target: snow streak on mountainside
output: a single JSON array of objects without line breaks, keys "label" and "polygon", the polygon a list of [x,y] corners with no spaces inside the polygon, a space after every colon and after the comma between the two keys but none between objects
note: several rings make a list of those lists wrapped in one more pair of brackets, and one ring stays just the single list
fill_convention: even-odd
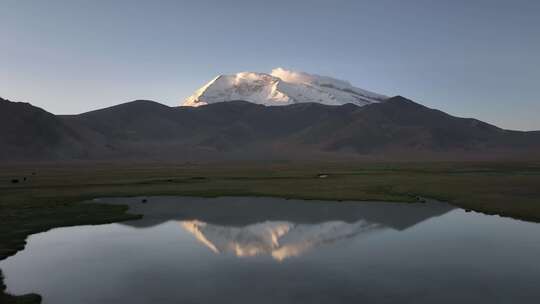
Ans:
[{"label": "snow streak on mountainside", "polygon": [[183,102],[183,106],[197,106],[233,100],[242,100],[270,106],[279,105],[287,105],[296,103],[313,102],[329,105],[341,105],[351,103],[360,106],[385,100],[387,96],[382,95],[354,87],[348,82],[327,77],[278,68],[273,70],[271,74],[248,72],[244,72],[233,75],[221,75],[215,78],[197,91]]}]

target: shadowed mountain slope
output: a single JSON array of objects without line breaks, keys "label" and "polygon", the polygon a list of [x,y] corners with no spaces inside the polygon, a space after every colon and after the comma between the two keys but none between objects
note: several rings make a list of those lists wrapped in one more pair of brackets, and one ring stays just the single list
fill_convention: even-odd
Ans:
[{"label": "shadowed mountain slope", "polygon": [[350,104],[339,106],[331,106],[314,103],[307,103],[270,107],[242,101],[223,102],[199,107],[169,107],[155,102],[140,100],[78,115],[55,116],[31,105],[6,101],[0,103],[2,159],[9,160],[93,160],[116,159],[181,160],[269,159],[375,158],[380,159],[449,159],[535,158],[540,150],[540,132],[508,131],[474,119],[454,117],[440,111],[428,108],[400,96],[396,96],[383,102],[360,107]]},{"label": "shadowed mountain slope", "polygon": [[46,111],[27,103],[17,102],[13,102],[0,98],[0,159],[47,159],[72,158],[79,155],[84,148],[84,141],[77,132],[73,130],[62,121],[62,119]]}]

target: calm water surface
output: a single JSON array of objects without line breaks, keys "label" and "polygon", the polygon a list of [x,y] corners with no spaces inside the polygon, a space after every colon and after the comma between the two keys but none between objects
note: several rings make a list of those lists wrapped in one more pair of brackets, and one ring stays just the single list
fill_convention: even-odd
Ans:
[{"label": "calm water surface", "polygon": [[102,199],[101,203],[129,203],[132,212],[146,214],[143,220],[115,224],[61,228],[30,236],[26,249],[0,263],[9,292],[16,294],[35,292],[41,294],[45,303],[401,303],[540,303],[540,225],[511,219],[466,212],[441,203],[411,204],[298,201],[270,198],[216,198],[163,197],[150,199],[144,204],[140,198]]}]

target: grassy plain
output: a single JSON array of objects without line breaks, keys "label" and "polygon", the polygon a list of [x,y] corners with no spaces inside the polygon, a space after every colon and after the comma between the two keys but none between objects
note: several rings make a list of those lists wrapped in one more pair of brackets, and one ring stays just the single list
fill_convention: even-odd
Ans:
[{"label": "grassy plain", "polygon": [[[415,202],[417,196],[435,198],[466,209],[540,222],[540,163],[529,162],[451,163],[354,163],[332,162],[302,163],[295,162],[245,163],[219,164],[161,164],[157,163],[137,164],[80,163],[74,164],[32,164],[0,165],[0,260],[23,249],[27,235],[62,226],[106,223],[137,218],[137,215],[126,214],[127,208],[121,206],[78,203],[91,198],[110,196],[142,196],[165,195],[204,196],[271,196],[291,198],[333,200],[369,200]],[[0,292],[0,303],[37,303],[40,296],[13,297]],[[328,175],[325,179],[317,176],[323,173]],[[0,283],[0,290],[5,287]]]}]

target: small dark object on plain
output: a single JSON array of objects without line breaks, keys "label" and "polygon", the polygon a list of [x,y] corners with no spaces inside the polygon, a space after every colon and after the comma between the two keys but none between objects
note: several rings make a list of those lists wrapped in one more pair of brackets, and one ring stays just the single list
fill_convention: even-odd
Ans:
[{"label": "small dark object on plain", "polygon": [[417,201],[421,203],[425,203],[427,202],[426,199],[419,196],[417,196],[415,197],[416,201]]},{"label": "small dark object on plain", "polygon": [[143,203],[147,203],[147,199],[142,199],[141,203],[142,202]]},{"label": "small dark object on plain", "polygon": [[15,183],[13,184],[18,183],[19,183],[19,179],[13,179],[12,178],[11,183]]},{"label": "small dark object on plain", "polygon": [[27,179],[27,177],[25,177],[24,176],[23,181],[26,181]]},{"label": "small dark object on plain", "polygon": [[35,176],[36,174],[36,172],[32,172],[31,176],[32,175]]}]

